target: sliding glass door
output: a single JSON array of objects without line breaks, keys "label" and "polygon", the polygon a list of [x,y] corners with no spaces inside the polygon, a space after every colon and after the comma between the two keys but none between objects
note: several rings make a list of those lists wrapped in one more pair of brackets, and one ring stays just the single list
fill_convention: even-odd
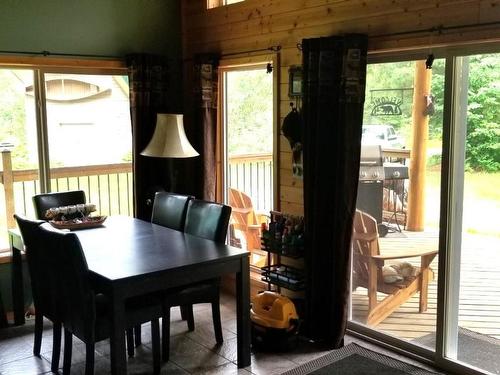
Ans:
[{"label": "sliding glass door", "polygon": [[[443,52],[443,58],[435,58],[431,69],[425,69],[426,60],[372,63],[368,66],[367,85],[357,209],[358,213],[353,236],[353,266],[350,328],[381,341],[428,358],[451,371],[474,373],[500,373],[500,224],[500,195],[498,187],[500,178],[500,53],[466,54]],[[368,214],[375,224],[370,225],[364,214]],[[373,239],[369,248],[365,244],[368,237]],[[411,286],[415,277],[420,279],[417,285]]]},{"label": "sliding glass door", "polygon": [[440,350],[445,358],[496,374],[500,373],[500,262],[500,191],[498,187],[500,183],[500,53],[463,56],[457,56],[451,64],[449,76],[453,81],[450,110],[452,121],[450,130],[449,149],[450,160],[448,177],[449,181],[448,227],[446,297],[443,309],[443,341]]},{"label": "sliding glass door", "polygon": [[[352,299],[352,321],[370,328],[409,342],[422,343],[435,342],[436,326],[439,233],[439,214],[441,181],[440,176],[442,148],[444,77],[444,59],[435,59],[432,71],[425,68],[424,61],[408,61],[370,64],[367,68],[367,80],[363,127],[361,161],[357,205],[357,222],[353,244]],[[372,267],[380,256],[388,258],[384,262]],[[362,236],[369,236],[369,241],[364,240]]]}]

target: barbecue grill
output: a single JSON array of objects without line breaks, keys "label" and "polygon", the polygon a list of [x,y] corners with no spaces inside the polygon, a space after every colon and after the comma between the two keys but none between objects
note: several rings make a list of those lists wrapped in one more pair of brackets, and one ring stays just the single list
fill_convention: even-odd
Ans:
[{"label": "barbecue grill", "polygon": [[408,167],[400,163],[384,163],[382,149],[380,145],[362,145],[361,149],[357,204],[357,208],[373,216],[379,225],[379,233],[382,237],[387,233],[388,229],[387,225],[382,224],[383,212],[383,195],[384,181],[403,180],[409,178]]}]

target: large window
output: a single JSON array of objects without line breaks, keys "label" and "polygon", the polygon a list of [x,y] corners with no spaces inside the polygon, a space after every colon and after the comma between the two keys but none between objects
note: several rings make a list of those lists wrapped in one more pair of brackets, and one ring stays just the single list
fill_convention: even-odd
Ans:
[{"label": "large window", "polygon": [[41,69],[16,69],[4,67],[0,69],[0,144],[2,148],[2,182],[0,186],[0,249],[8,248],[6,229],[16,226],[11,216],[14,212],[33,217],[34,213],[31,197],[35,194],[42,192],[82,189],[86,192],[88,201],[95,203],[101,214],[132,214],[131,133],[128,82],[128,77],[122,72],[105,72],[86,68],[85,73],[54,68],[46,71]]}]

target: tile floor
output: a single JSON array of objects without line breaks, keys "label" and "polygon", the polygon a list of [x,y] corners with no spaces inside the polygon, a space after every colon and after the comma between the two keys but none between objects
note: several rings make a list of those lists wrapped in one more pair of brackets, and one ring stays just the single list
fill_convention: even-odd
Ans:
[{"label": "tile floor", "polygon": [[[235,304],[233,297],[223,295],[221,308],[224,342],[221,346],[216,346],[211,319],[210,305],[195,305],[196,330],[192,332],[188,332],[186,322],[181,320],[178,307],[171,310],[171,344],[170,361],[162,366],[161,374],[247,374],[267,375],[278,374],[327,353],[317,349],[310,344],[303,342],[294,352],[276,354],[268,353],[252,353],[252,365],[244,369],[237,369]],[[32,356],[33,340],[33,320],[29,320],[26,325],[0,330],[0,375],[15,375],[48,374],[50,370],[52,331],[49,322],[43,336],[41,358]],[[152,360],[150,330],[147,325],[143,325],[142,346],[136,349],[136,356],[128,359],[128,374],[150,374],[152,370]],[[110,370],[109,353],[109,341],[103,341],[96,345],[95,374],[108,374]],[[73,349],[72,374],[84,374],[85,347],[78,339],[73,338]],[[374,346],[351,337],[346,337],[346,343],[355,342],[373,350]],[[391,355],[389,352],[376,348],[380,352]],[[60,365],[62,368],[62,352]]]}]

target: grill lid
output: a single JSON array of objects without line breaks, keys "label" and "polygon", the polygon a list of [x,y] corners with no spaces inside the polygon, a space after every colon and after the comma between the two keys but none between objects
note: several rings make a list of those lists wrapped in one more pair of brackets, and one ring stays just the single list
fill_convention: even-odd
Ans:
[{"label": "grill lid", "polygon": [[380,145],[362,145],[361,149],[360,160],[360,166],[359,181],[369,181],[382,180],[385,178],[384,171],[382,153],[382,149]]}]

